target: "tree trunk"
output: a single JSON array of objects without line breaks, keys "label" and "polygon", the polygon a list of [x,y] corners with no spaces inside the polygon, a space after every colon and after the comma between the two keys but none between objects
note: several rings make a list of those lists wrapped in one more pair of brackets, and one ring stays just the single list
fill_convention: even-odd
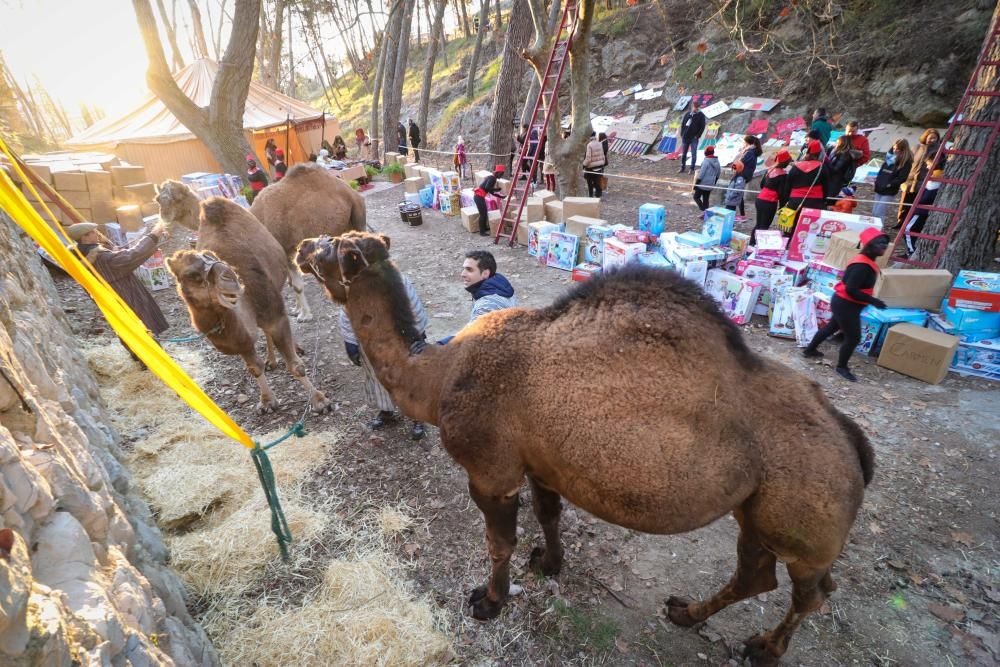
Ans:
[{"label": "tree trunk", "polygon": [[209,53],[207,43],[203,29],[201,14],[197,4],[196,0],[188,0],[195,38],[195,42],[197,51],[196,55],[200,58],[209,58]]},{"label": "tree trunk", "polygon": [[[1000,231],[1000,200],[996,197],[1000,189],[1000,139],[993,145],[941,260],[938,266],[955,274],[962,269],[980,270],[990,268],[996,255],[997,236]],[[992,129],[986,127],[960,126],[952,138],[956,149],[968,151],[983,151]],[[1000,98],[981,96],[973,99],[965,116],[966,121],[997,122],[1000,118]],[[945,170],[945,178],[967,180],[973,172],[977,158],[962,156],[952,156]],[[963,187],[945,184],[933,205],[945,208],[956,208],[964,191]],[[925,234],[944,235],[952,216],[932,212],[923,230]],[[1000,83],[996,68],[982,68],[975,89],[995,91]],[[918,240],[915,260],[931,263],[939,247],[939,243],[929,240]],[[1000,44],[987,55],[990,60],[1000,60]],[[1000,4],[993,15],[993,28],[1000,20]]]},{"label": "tree trunk", "polygon": [[220,8],[220,15],[219,22],[216,28],[215,34],[213,36],[213,47],[217,59],[221,58],[221,48],[222,30],[227,16],[226,5],[228,0],[220,0],[219,6]]},{"label": "tree trunk", "polygon": [[[494,28],[495,34],[500,34],[502,23],[502,16],[500,4],[499,0],[495,1],[495,23]],[[552,5],[557,5],[561,3],[552,0]],[[526,5],[523,9],[527,11]],[[512,12],[511,16],[513,16],[513,8]]]},{"label": "tree trunk", "polygon": [[465,4],[466,0],[454,0],[456,7],[456,14],[461,15],[461,21],[466,39],[471,38],[472,34]]},{"label": "tree trunk", "polygon": [[[372,155],[381,155],[379,148],[379,103],[383,85],[386,62],[388,57],[389,45],[393,40],[387,38],[385,31],[381,36],[381,41],[376,68],[376,74],[373,88],[369,132],[372,143]],[[398,3],[394,3],[390,9],[390,14],[386,25],[387,29],[392,25],[394,19],[393,12],[398,10]]]},{"label": "tree trunk", "polygon": [[175,71],[184,67],[184,62],[178,47],[177,43],[175,25],[169,20],[163,0],[157,0],[157,6],[164,29],[172,54],[173,70]]},{"label": "tree trunk", "polygon": [[489,168],[498,163],[506,164],[512,143],[513,122],[520,105],[522,84],[527,63],[521,56],[523,49],[530,43],[533,30],[527,0],[514,0],[511,11],[497,82],[495,87],[490,128],[489,151],[492,155],[488,157],[484,168]]},{"label": "tree trunk", "polygon": [[405,73],[408,55],[413,12],[417,0],[400,0],[402,7],[399,30],[395,32],[397,38],[395,58],[387,60],[387,68],[391,65],[393,69],[393,75],[390,81],[388,77],[389,70],[386,71],[386,79],[383,86],[384,90],[383,105],[383,128],[384,140],[388,146],[390,137],[395,137],[400,118],[402,91],[405,79]]},{"label": "tree trunk", "polygon": [[430,29],[430,41],[427,56],[425,63],[418,116],[418,125],[423,130],[425,138],[429,136],[429,128],[427,122],[431,88],[435,63],[439,48],[439,37],[443,23],[444,12],[447,4],[447,0],[435,0],[435,11],[433,23]]},{"label": "tree trunk", "polygon": [[279,83],[281,72],[281,59],[283,43],[283,29],[285,14],[285,0],[275,0],[275,12],[269,35],[265,37],[266,53],[264,65],[260,71],[260,78],[262,85],[275,90],[279,90]]},{"label": "tree trunk", "polygon": [[[287,94],[294,98],[296,94],[295,63],[293,52],[293,37],[291,16],[289,16],[288,25],[288,38],[287,42],[288,50],[288,81]],[[280,28],[277,33],[280,35]],[[279,50],[279,58],[280,56],[280,48]]]},{"label": "tree trunk", "polygon": [[178,120],[203,142],[225,171],[232,174],[242,174],[245,170],[245,155],[253,152],[244,132],[243,123],[246,100],[253,70],[254,52],[259,26],[260,0],[240,0],[235,7],[229,42],[223,56],[214,83],[208,108],[199,107],[181,91],[169,71],[149,0],[131,0],[148,57],[147,83],[150,88]]},{"label": "tree trunk", "polygon": [[[562,5],[558,2],[551,2],[550,4],[548,17],[542,37],[542,43],[549,44],[549,39],[558,28],[562,13]],[[525,119],[524,123],[529,119],[540,92],[540,76],[536,70],[536,76],[532,78],[529,92],[525,100],[525,104],[522,109],[521,118]],[[549,51],[542,54],[547,63],[551,46]],[[534,42],[538,42],[538,34]],[[544,63],[541,70],[544,71]],[[525,58],[531,60],[526,55]]]},{"label": "tree trunk", "polygon": [[479,14],[479,28],[477,32],[475,47],[472,54],[469,66],[466,88],[466,96],[470,101],[474,95],[477,70],[482,48],[485,31],[485,23],[488,17],[489,5],[489,0],[480,0],[482,2]]}]

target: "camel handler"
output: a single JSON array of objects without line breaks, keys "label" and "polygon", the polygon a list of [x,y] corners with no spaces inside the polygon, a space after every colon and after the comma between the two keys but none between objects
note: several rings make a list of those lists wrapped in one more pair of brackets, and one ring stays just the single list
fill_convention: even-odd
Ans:
[{"label": "camel handler", "polygon": [[[339,328],[345,344],[345,350],[352,364],[361,367],[364,372],[364,382],[366,399],[369,405],[374,405],[379,411],[375,418],[368,423],[369,429],[376,430],[396,421],[396,407],[389,393],[379,382],[370,362],[359,345],[345,309],[341,309],[339,317]],[[400,274],[413,314],[416,325],[424,336],[428,325],[428,317],[421,300],[408,277],[404,274]],[[422,440],[426,434],[423,422],[413,421],[410,434],[413,440]]]},{"label": "camel handler", "polygon": [[880,309],[885,309],[887,304],[872,295],[880,270],[875,260],[886,254],[890,238],[878,228],[867,228],[860,233],[861,253],[851,260],[845,268],[842,280],[836,284],[831,302],[832,317],[829,323],[817,332],[807,347],[802,350],[803,356],[810,358],[823,357],[822,353],[817,348],[825,340],[838,331],[843,332],[843,341],[840,348],[836,372],[847,381],[856,382],[856,378],[848,368],[848,362],[860,340],[860,314],[868,304]]},{"label": "camel handler", "polygon": [[489,224],[488,211],[485,197],[489,194],[494,194],[501,191],[497,181],[505,172],[505,167],[502,165],[496,165],[492,174],[486,177],[474,191],[474,202],[478,210],[479,216],[479,236],[489,236]]},{"label": "camel handler", "polygon": [[[80,252],[122,299],[136,314],[155,337],[168,329],[169,324],[151,294],[133,272],[156,251],[159,243],[165,236],[166,223],[160,221],[130,248],[116,248],[98,229],[98,225],[91,222],[77,223],[66,228],[66,235],[76,243]],[[130,348],[122,341],[132,358],[142,363]]]}]

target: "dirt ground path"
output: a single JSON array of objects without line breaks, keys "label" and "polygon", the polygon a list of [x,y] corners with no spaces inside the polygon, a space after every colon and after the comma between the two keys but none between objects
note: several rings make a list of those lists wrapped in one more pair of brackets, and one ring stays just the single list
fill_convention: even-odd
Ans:
[{"label": "dirt ground path", "polygon": [[[464,472],[443,451],[434,428],[422,444],[411,443],[404,423],[373,435],[362,426],[373,413],[364,403],[359,370],[348,364],[336,326],[337,310],[310,280],[307,293],[317,319],[294,326],[318,386],[337,402],[334,414],[312,419],[312,431],[336,426],[348,430],[348,446],[339,447],[314,484],[317,493],[334,493],[362,504],[409,506],[417,523],[397,544],[420,591],[431,594],[448,616],[458,661],[470,665],[579,664],[652,665],[734,664],[743,639],[777,624],[788,606],[791,588],[781,569],[777,591],[731,606],[695,630],[674,627],[662,617],[661,604],[671,594],[707,596],[723,584],[734,570],[736,526],[730,516],[684,536],[648,536],[604,523],[569,506],[562,521],[566,560],[559,581],[539,580],[527,570],[527,556],[541,538],[527,495],[522,498],[520,544],[513,560],[513,580],[524,589],[495,621],[483,625],[465,614],[468,591],[483,582],[488,571],[481,516],[469,499]],[[1000,657],[998,523],[1000,395],[995,384],[951,375],[939,386],[930,386],[883,369],[867,358],[853,362],[861,382],[850,386],[836,377],[828,363],[806,363],[791,342],[770,338],[758,323],[743,328],[752,348],[820,381],[833,401],[869,433],[877,452],[877,471],[848,545],[833,572],[840,589],[796,634],[784,662],[790,665],[926,665],[995,664]],[[539,266],[523,249],[509,249],[463,231],[459,219],[425,211],[423,226],[405,227],[395,209],[403,191],[397,187],[367,196],[369,225],[392,238],[392,256],[413,281],[430,315],[429,339],[452,334],[467,322],[471,301],[457,277],[465,250],[491,248],[523,307],[543,306],[571,286],[568,273]],[[253,412],[255,385],[238,360],[210,353],[216,376],[204,389],[249,430],[261,431],[293,423],[304,406],[298,385],[283,371],[270,373],[272,387],[284,406],[277,414],[260,417]],[[646,184],[618,185],[606,197],[603,215],[615,222],[636,220],[639,204],[656,200],[668,206],[668,229],[695,228],[696,212],[686,190],[655,189]],[[84,336],[102,335],[115,344],[88,299],[67,279],[59,279],[60,293]],[[171,289],[156,295],[173,325],[170,336],[190,334],[186,311]],[[183,247],[184,238],[172,238],[170,246]]]}]

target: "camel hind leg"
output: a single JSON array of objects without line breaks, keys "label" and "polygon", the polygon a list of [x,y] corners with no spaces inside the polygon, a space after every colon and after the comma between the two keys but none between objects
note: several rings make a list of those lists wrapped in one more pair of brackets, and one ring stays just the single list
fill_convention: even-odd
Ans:
[{"label": "camel hind leg", "polygon": [[469,599],[473,617],[479,620],[488,620],[499,615],[508,596],[510,583],[509,570],[509,562],[517,542],[516,531],[518,504],[518,495],[516,490],[510,495],[498,496],[479,491],[470,478],[469,488],[470,495],[483,514],[486,527],[487,544],[492,568],[488,583],[475,589]]},{"label": "camel hind leg", "polygon": [[683,597],[671,596],[667,601],[668,618],[675,624],[688,627],[703,621],[725,607],[758,594],[770,591],[777,587],[777,580],[775,575],[776,557],[764,547],[755,529],[747,519],[741,509],[736,509],[733,514],[741,528],[737,546],[738,561],[736,571],[726,585],[709,599],[703,602],[697,602]]},{"label": "camel hind leg", "polygon": [[332,408],[330,400],[326,398],[324,393],[320,391],[314,386],[306,373],[304,365],[297,353],[297,347],[292,336],[290,324],[287,317],[283,318],[267,331],[268,340],[273,340],[279,352],[284,359],[289,373],[302,385],[308,396],[312,409],[317,412],[323,412]]},{"label": "camel hind leg", "polygon": [[563,556],[559,526],[562,507],[561,496],[556,492],[542,486],[539,482],[529,475],[534,512],[543,531],[546,546],[533,549],[530,558],[530,567],[535,571],[546,576],[556,576],[560,573]]},{"label": "camel hind leg", "polygon": [[746,641],[745,655],[755,667],[769,667],[778,665],[781,657],[787,650],[792,635],[804,619],[811,613],[821,607],[823,603],[836,588],[831,576],[829,566],[816,567],[805,563],[796,562],[787,564],[787,569],[793,584],[792,603],[791,607],[780,624],[770,631],[753,637]]},{"label": "camel hind leg", "polygon": [[298,307],[297,320],[301,322],[313,321],[313,316],[304,292],[305,288],[305,281],[297,266],[291,261],[289,261],[289,283],[296,295]]}]

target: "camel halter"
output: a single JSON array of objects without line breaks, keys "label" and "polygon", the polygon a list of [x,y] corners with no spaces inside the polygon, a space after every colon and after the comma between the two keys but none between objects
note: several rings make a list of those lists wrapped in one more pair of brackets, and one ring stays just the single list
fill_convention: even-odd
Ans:
[{"label": "camel halter", "polygon": [[[369,263],[355,241],[352,239],[339,238],[338,243],[350,244],[351,248],[356,251],[364,265],[365,268],[369,267]],[[339,250],[336,254],[341,276],[340,284],[348,291],[351,281],[352,280],[346,280],[343,263],[343,257]]]}]

